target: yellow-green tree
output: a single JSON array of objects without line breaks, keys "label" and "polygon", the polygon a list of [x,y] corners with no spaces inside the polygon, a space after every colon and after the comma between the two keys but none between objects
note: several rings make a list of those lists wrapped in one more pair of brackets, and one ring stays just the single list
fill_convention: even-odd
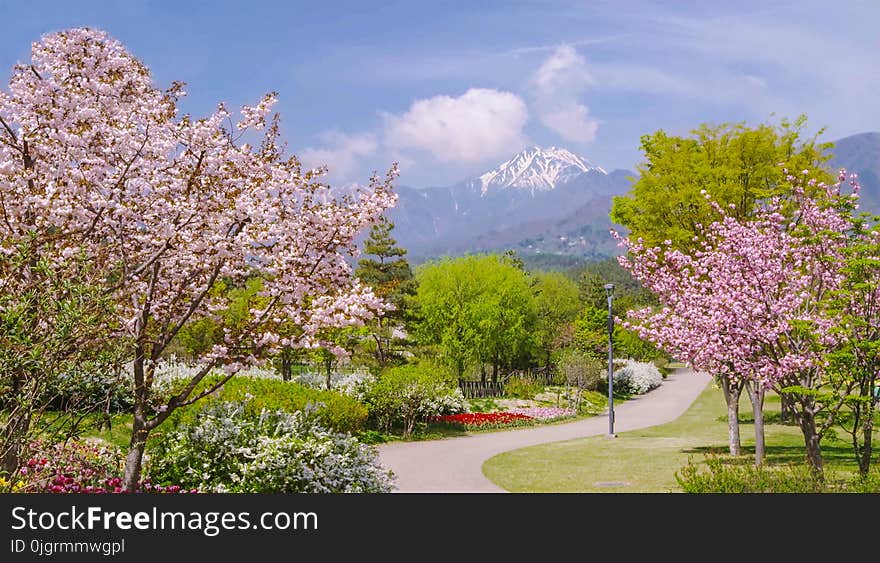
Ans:
[{"label": "yellow-green tree", "polygon": [[823,130],[812,136],[804,136],[806,117],[802,115],[793,121],[782,119],[778,125],[766,124],[750,127],[742,123],[727,123],[716,126],[704,124],[685,137],[669,135],[662,130],[641,137],[641,148],[646,160],[638,166],[638,174],[628,195],[614,197],[610,219],[629,230],[633,239],[642,238],[649,245],[659,245],[669,240],[674,248],[694,249],[699,224],[708,225],[717,217],[703,195],[703,190],[738,219],[750,217],[758,201],[775,196],[784,196],[792,190],[784,171],[801,175],[807,169],[809,178],[830,183],[834,180],[822,167],[830,157],[824,153],[832,144],[817,141]]},{"label": "yellow-green tree", "polygon": [[[422,343],[438,346],[444,358],[461,376],[469,366],[490,364],[493,380],[497,380],[500,368],[518,363],[531,352],[534,344],[533,334],[537,319],[533,295],[528,274],[516,266],[509,258],[493,255],[473,255],[454,259],[448,258],[422,266],[417,272],[418,289],[415,300],[418,317],[415,327],[417,336]],[[482,376],[485,381],[486,373],[482,370]]]}]

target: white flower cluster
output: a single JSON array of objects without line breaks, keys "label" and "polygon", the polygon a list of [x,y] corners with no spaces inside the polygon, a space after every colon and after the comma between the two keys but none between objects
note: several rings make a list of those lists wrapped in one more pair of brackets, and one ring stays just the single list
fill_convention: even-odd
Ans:
[{"label": "white flower cluster", "polygon": [[340,377],[333,385],[333,389],[350,396],[361,402],[365,401],[370,389],[376,382],[376,377],[365,370],[356,372]]},{"label": "white flower cluster", "polygon": [[442,384],[438,384],[435,388],[434,391],[426,396],[420,406],[420,416],[427,417],[463,413],[469,411],[469,403],[459,388],[450,389]]},{"label": "white flower cluster", "polygon": [[660,386],[663,380],[662,375],[659,370],[653,363],[645,362],[639,362],[632,359],[628,359],[624,361],[624,366],[613,373],[613,381],[614,385],[629,393],[639,395],[647,392]]},{"label": "white flower cluster", "polygon": [[[331,388],[346,394],[359,398],[363,393],[363,388],[375,381],[375,377],[366,369],[359,369],[351,373],[332,372],[330,378]],[[317,389],[325,389],[327,380],[326,373],[311,371],[297,375],[292,379],[294,381],[305,386]]]},{"label": "white flower cluster", "polygon": [[389,492],[394,488],[393,476],[379,465],[375,448],[361,443],[349,435],[330,431],[319,425],[310,409],[291,414],[284,411],[249,413],[246,403],[217,401],[201,411],[194,421],[183,423],[168,434],[150,457],[150,474],[155,482],[176,481],[203,491],[268,493]]}]

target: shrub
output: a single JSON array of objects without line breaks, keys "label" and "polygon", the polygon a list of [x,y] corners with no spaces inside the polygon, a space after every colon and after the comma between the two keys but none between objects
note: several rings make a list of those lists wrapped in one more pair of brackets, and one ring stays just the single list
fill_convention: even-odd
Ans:
[{"label": "shrub", "polygon": [[338,391],[313,389],[291,382],[284,382],[279,380],[233,377],[224,387],[218,398],[228,401],[244,400],[249,393],[254,399],[248,403],[251,410],[283,410],[290,413],[304,409],[309,403],[317,406],[317,417],[323,426],[335,431],[354,433],[363,429],[368,417],[367,407],[356,399]]},{"label": "shrub", "polygon": [[570,348],[561,351],[558,355],[556,361],[556,369],[562,378],[562,382],[568,385],[590,390],[596,390],[602,377],[605,365],[603,361],[576,349]]},{"label": "shrub", "polygon": [[44,394],[44,401],[52,410],[84,412],[127,412],[133,404],[132,387],[125,377],[115,375],[102,369],[90,369],[88,365],[80,369],[76,369],[60,375],[51,381]]},{"label": "shrub", "polygon": [[683,490],[688,493],[817,493],[830,492],[837,493],[850,492],[855,493],[880,492],[880,473],[875,471],[866,478],[857,477],[846,479],[837,478],[827,472],[824,480],[816,479],[807,466],[756,467],[750,464],[736,465],[726,465],[720,457],[713,455],[706,458],[705,469],[689,459],[688,465],[675,474],[676,480]]},{"label": "shrub", "polygon": [[438,380],[420,366],[406,365],[392,368],[383,373],[367,393],[366,400],[369,407],[370,416],[378,428],[389,432],[394,425],[401,425],[405,437],[411,434],[418,419],[434,416],[459,413],[467,410],[467,403],[459,389],[450,387],[444,380]]},{"label": "shrub", "polygon": [[281,410],[257,410],[247,401],[212,401],[191,420],[179,421],[151,448],[148,471],[155,482],[176,482],[206,491],[268,493],[321,492],[389,492],[393,487],[391,474],[378,465],[376,450],[346,434],[332,432],[321,426],[315,412],[310,408],[292,413]]},{"label": "shrub", "polygon": [[[265,409],[271,411],[281,410],[291,413],[304,409],[309,403],[316,407],[316,415],[323,426],[339,432],[357,433],[365,427],[368,416],[367,407],[356,399],[335,390],[322,390],[309,388],[294,382],[287,382],[277,379],[234,376],[214,396],[214,400],[229,401],[246,401],[247,408],[255,414]],[[185,409],[181,416],[193,418],[201,410],[207,407],[207,403],[200,401]],[[220,376],[208,376],[202,383],[198,389],[205,389],[219,381]]]},{"label": "shrub", "polygon": [[[340,391],[347,394],[351,394],[355,392],[358,387],[376,378],[366,369],[347,374],[336,371],[332,371],[330,380],[331,389]],[[317,389],[326,389],[327,377],[325,372],[307,371],[294,376],[293,380],[305,386]]]},{"label": "shrub", "polygon": [[660,372],[654,364],[650,363],[634,361],[636,360],[625,360],[624,366],[613,373],[613,380],[615,387],[620,386],[620,391],[636,395],[643,394],[661,385],[663,378]]},{"label": "shrub", "polygon": [[652,360],[652,363],[657,367],[661,374],[665,380],[672,371],[672,370],[669,366],[670,362],[667,357],[660,357]]},{"label": "shrub", "polygon": [[533,399],[535,395],[543,391],[544,386],[541,381],[525,376],[514,376],[507,381],[504,388],[504,392],[506,396],[524,399]]}]

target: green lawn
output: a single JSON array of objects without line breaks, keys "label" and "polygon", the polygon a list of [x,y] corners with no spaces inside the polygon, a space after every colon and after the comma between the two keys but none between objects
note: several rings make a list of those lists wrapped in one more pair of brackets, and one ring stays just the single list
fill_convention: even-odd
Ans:
[{"label": "green lawn", "polygon": [[97,426],[99,418],[99,415],[91,415],[84,423],[82,427],[82,437],[99,440],[115,446],[125,451],[128,447],[131,436],[132,424],[132,415],[121,413],[112,415],[111,422],[111,429],[107,431],[106,426],[99,431]]},{"label": "green lawn", "polygon": [[[668,424],[642,430],[622,433],[615,439],[598,436],[536,446],[499,454],[484,463],[483,472],[491,481],[512,492],[680,492],[674,473],[687,464],[689,459],[703,464],[706,453],[727,454],[726,408],[720,390],[710,384],[685,414]],[[804,459],[803,438],[798,427],[792,424],[781,424],[779,420],[779,398],[770,394],[765,407],[767,464],[801,463]],[[822,444],[827,470],[836,474],[854,474],[857,469],[849,443],[827,435]],[[747,398],[743,397],[740,406],[742,443],[748,454],[736,459],[726,457],[729,463],[753,463],[754,439],[751,408]]]}]

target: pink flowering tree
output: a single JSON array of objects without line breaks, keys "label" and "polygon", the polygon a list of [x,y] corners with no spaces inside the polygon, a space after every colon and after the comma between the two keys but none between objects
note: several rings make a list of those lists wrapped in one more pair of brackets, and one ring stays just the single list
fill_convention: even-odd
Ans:
[{"label": "pink flowering tree", "polygon": [[[0,188],[3,197],[0,233],[4,253],[29,236],[41,260],[60,264],[80,254],[102,274],[97,280],[116,305],[109,323],[117,336],[130,342],[130,358],[134,363],[134,419],[123,484],[132,491],[139,480],[145,444],[150,433],[176,409],[201,399],[258,356],[288,346],[309,348],[324,345],[318,335],[327,328],[359,324],[385,309],[382,301],[355,280],[343,256],[357,252],[352,239],[396,201],[390,187],[395,171],[348,196],[332,197],[327,186],[317,181],[321,171],[303,171],[296,157],[283,155],[277,116],[270,116],[275,94],[266,95],[257,105],[243,107],[236,118],[222,103],[212,114],[200,119],[178,114],[177,103],[184,92],[180,82],[163,91],[155,87],[145,66],[105,33],[88,29],[73,29],[46,36],[33,46],[31,63],[16,66],[7,91],[0,93],[3,142],[0,146]],[[183,326],[196,318],[210,318],[218,324],[224,340],[198,358],[199,370],[174,395],[157,405],[153,390],[156,363]],[[239,284],[256,275],[263,279],[259,302],[246,322],[223,325],[224,292],[212,291],[219,282]],[[226,375],[214,386],[196,391],[204,377],[217,369]],[[279,329],[294,324],[298,330]]]},{"label": "pink flowering tree", "polygon": [[[646,248],[638,241],[622,240],[630,255],[620,263],[660,299],[660,310],[629,311],[627,326],[697,368],[718,375],[733,384],[743,383],[748,388],[755,416],[756,463],[760,464],[764,454],[763,425],[763,403],[765,390],[773,388],[791,395],[795,403],[795,414],[804,436],[808,460],[813,470],[821,476],[822,462],[820,442],[842,401],[840,393],[823,394],[821,390],[828,382],[825,354],[837,344],[825,301],[844,279],[840,267],[850,225],[848,218],[826,202],[838,192],[838,186],[831,186],[821,198],[808,197],[796,187],[794,197],[798,206],[794,216],[782,212],[786,203],[775,199],[759,210],[752,220],[738,220],[715,204],[719,219],[704,229],[698,249],[689,254],[674,249]],[[830,415],[819,422],[818,415],[824,411]]]}]

